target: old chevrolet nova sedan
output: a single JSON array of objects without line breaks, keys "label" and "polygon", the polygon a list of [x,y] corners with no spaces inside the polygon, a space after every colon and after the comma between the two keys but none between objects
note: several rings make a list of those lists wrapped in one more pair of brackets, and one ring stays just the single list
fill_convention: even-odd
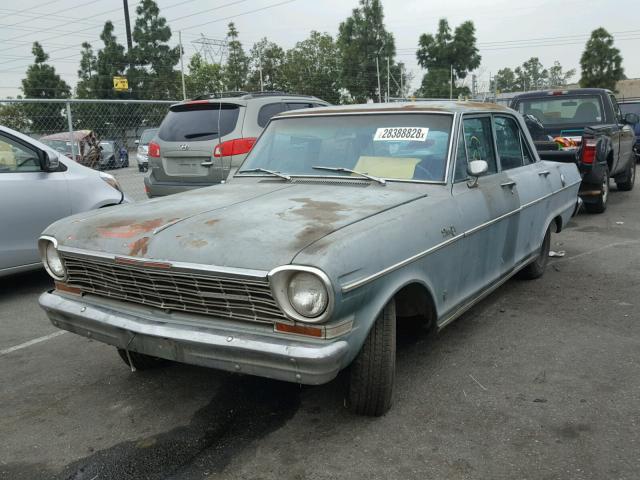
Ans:
[{"label": "old chevrolet nova sedan", "polygon": [[548,257],[551,230],[560,231],[576,209],[580,177],[575,165],[540,161],[520,115],[511,110],[490,104],[430,102],[336,107],[289,112],[273,119],[240,169],[228,183],[142,203],[69,217],[48,227],[39,241],[44,265],[55,280],[55,289],[40,296],[40,303],[55,326],[116,346],[125,362],[133,368],[146,368],[166,359],[305,384],[330,382],[342,369],[349,367],[347,402],[354,412],[380,416],[391,406],[395,369],[396,324],[417,317],[427,326],[444,327],[517,272],[530,279],[542,276]]}]

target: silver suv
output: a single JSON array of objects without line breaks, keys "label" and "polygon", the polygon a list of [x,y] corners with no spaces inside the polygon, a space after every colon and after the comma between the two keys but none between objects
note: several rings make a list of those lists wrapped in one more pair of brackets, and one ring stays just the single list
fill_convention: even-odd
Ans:
[{"label": "silver suv", "polygon": [[227,178],[231,169],[235,170],[242,163],[258,137],[273,116],[284,111],[325,106],[330,104],[313,96],[293,95],[280,92],[262,92],[256,93],[232,92],[217,98],[209,95],[182,102],[171,106],[148,150],[150,174],[144,178],[145,190],[149,197],[161,196],[219,183]]}]

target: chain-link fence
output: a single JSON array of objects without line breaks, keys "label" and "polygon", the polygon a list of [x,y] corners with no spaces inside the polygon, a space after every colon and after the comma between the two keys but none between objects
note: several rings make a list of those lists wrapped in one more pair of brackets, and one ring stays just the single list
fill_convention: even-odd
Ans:
[{"label": "chain-link fence", "polygon": [[136,146],[135,142],[145,129],[157,127],[165,116],[169,106],[178,101],[107,100],[51,99],[0,99],[0,124],[36,138],[86,165],[84,158],[89,152],[85,149],[93,142],[112,141],[134,153]]}]

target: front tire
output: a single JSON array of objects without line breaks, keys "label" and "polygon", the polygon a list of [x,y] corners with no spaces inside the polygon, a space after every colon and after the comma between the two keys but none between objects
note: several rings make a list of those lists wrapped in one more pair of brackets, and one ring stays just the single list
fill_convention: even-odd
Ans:
[{"label": "front tire", "polygon": [[[129,355],[127,355],[127,350],[118,348],[118,354],[127,366],[132,367],[132,366],[137,370],[147,370],[160,367],[165,365],[169,362],[167,360],[143,354],[131,351],[128,351]],[[129,360],[130,357],[131,363]]]},{"label": "front tire", "polygon": [[636,165],[635,154],[633,151],[632,153],[627,171],[620,181],[616,180],[616,185],[619,191],[628,191],[632,190],[634,185],[636,172]]},{"label": "front tire", "polygon": [[370,416],[381,416],[391,408],[395,379],[396,345],[396,316],[395,303],[392,299],[384,308],[371,329],[361,350],[351,365],[347,403],[350,410],[356,414]]},{"label": "front tire", "polygon": [[584,207],[588,213],[602,213],[606,210],[609,193],[609,186],[610,180],[608,167],[605,167],[604,176],[602,186],[602,191],[595,202],[591,203],[584,202]]},{"label": "front tire", "polygon": [[542,245],[539,251],[539,253],[535,260],[526,266],[520,273],[520,277],[524,279],[531,280],[539,278],[544,274],[548,261],[550,249],[551,226],[549,226],[545,234]]}]

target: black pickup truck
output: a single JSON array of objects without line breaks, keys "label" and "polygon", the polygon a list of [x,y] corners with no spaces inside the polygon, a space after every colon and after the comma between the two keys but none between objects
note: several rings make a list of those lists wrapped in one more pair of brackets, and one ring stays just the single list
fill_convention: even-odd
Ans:
[{"label": "black pickup truck", "polygon": [[[565,162],[573,162],[577,164],[582,176],[582,182],[579,193],[588,212],[601,214],[606,208],[609,191],[609,178],[614,178],[618,190],[632,190],[635,179],[636,162],[633,147],[635,139],[633,125],[638,122],[638,116],[632,113],[623,115],[613,93],[607,89],[584,88],[580,89],[556,91],[552,90],[531,92],[518,95],[513,98],[510,106],[524,115],[539,155],[542,159]],[[554,138],[560,137],[567,143],[561,150]]]}]

